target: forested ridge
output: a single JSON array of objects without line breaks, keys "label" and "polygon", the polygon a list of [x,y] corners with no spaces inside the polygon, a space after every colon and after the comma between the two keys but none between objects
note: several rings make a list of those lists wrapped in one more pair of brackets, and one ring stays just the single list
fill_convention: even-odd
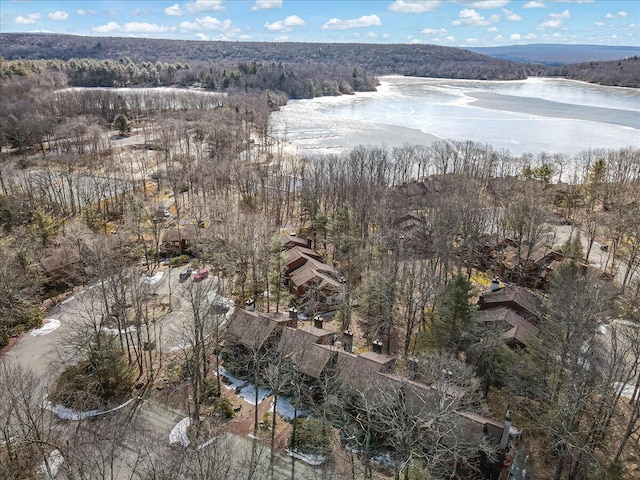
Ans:
[{"label": "forested ridge", "polygon": [[542,68],[537,74],[543,76],[559,76],[571,79],[604,85],[626,87],[640,88],[640,57],[634,56],[628,58],[611,61],[595,61],[552,67]]},{"label": "forested ridge", "polygon": [[522,66],[458,48],[431,45],[383,44],[298,43],[230,42],[204,42],[160,39],[145,39],[37,34],[3,34],[0,38],[0,50],[5,59],[57,59],[68,60],[73,58],[115,59],[127,57],[136,62],[254,62],[277,62],[325,65],[332,68],[345,67],[365,69],[375,75],[390,74],[453,78],[490,79],[521,79],[525,77],[525,71]]},{"label": "forested ridge", "polygon": [[[372,88],[374,75],[396,74],[414,76],[498,80],[522,79],[528,76],[557,76],[610,86],[639,87],[640,63],[637,56],[611,61],[594,61],[554,66],[552,61],[523,61],[519,63],[501,59],[499,52],[493,57],[464,49],[432,45],[392,44],[375,44],[230,42],[214,41],[205,42],[176,40],[104,37],[89,37],[66,35],[13,33],[0,35],[0,54],[7,60],[75,60],[82,71],[71,76],[71,85],[96,86],[97,79],[80,66],[89,60],[118,61],[123,59],[143,70],[153,70],[150,65],[157,69],[157,63],[174,66],[159,77],[161,86],[173,82],[178,85],[191,81],[201,81],[211,88],[216,85],[214,79],[207,75],[209,68],[218,72],[237,70],[240,64],[257,64],[261,66],[286,65],[305,78],[312,77],[317,84],[325,84],[312,96],[309,88],[289,85],[281,89],[292,98],[308,98],[315,95],[347,93]],[[264,88],[278,89],[280,82],[273,82],[262,68],[257,84]],[[349,75],[355,69],[369,74],[369,78],[349,87]],[[158,84],[158,75],[134,76],[135,85]],[[237,86],[244,83],[230,75]],[[123,85],[122,78],[113,83]]]}]

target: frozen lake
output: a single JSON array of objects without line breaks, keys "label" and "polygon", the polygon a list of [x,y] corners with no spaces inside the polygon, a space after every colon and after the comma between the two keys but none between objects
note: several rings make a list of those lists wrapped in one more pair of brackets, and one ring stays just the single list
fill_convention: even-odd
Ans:
[{"label": "frozen lake", "polygon": [[294,144],[302,152],[338,153],[360,144],[395,146],[405,143],[427,144],[436,139],[471,140],[519,155],[527,152],[535,154],[543,152],[573,154],[592,148],[609,148],[640,147],[640,89],[606,87],[568,80],[547,78],[531,78],[520,81],[483,81],[384,76],[377,92],[359,93],[351,96],[329,97],[293,101],[271,116],[275,132]]}]

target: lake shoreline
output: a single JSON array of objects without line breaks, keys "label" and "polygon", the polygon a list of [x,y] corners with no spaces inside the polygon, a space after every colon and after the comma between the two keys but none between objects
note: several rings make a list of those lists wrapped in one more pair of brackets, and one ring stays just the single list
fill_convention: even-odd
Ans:
[{"label": "lake shoreline", "polygon": [[337,97],[321,97],[305,100],[294,100],[271,115],[275,133],[295,145],[300,153],[343,153],[361,144],[391,147],[406,144],[429,145],[438,140],[472,141],[491,146],[497,151],[507,150],[514,155],[553,153],[574,155],[587,149],[640,147],[640,122],[636,114],[640,109],[640,91],[599,85],[552,77],[531,77],[525,80],[490,81],[431,78],[390,75],[381,77],[377,91]]}]

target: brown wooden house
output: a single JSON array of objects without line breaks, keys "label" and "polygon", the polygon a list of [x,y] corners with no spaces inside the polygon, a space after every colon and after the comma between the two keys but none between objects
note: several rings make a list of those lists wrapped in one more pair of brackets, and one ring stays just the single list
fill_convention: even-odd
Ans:
[{"label": "brown wooden house", "polygon": [[476,320],[489,328],[493,326],[502,332],[502,337],[509,346],[526,347],[528,340],[538,334],[538,328],[514,311],[505,307],[499,307],[486,310],[479,311],[476,316]]},{"label": "brown wooden house", "polygon": [[542,304],[536,297],[523,287],[507,287],[494,291],[484,292],[479,298],[478,306],[480,311],[503,307],[513,310],[533,325],[537,327],[542,311]]},{"label": "brown wooden house", "polygon": [[164,249],[173,252],[181,254],[190,250],[200,234],[200,230],[197,225],[186,224],[188,225],[177,225],[165,230],[162,241]]}]

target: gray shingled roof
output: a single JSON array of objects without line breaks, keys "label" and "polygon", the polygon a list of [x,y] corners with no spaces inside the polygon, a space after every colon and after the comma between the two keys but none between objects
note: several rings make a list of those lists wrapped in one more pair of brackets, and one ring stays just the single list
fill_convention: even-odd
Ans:
[{"label": "gray shingled roof", "polygon": [[227,332],[231,341],[243,345],[248,348],[254,348],[259,350],[274,331],[278,325],[278,321],[258,313],[240,309],[235,312],[233,319],[230,322]]},{"label": "gray shingled roof", "polygon": [[485,323],[496,323],[503,324],[505,329],[503,336],[506,340],[517,339],[521,344],[526,344],[527,338],[538,335],[538,328],[533,325],[520,315],[512,310],[505,307],[500,307],[487,310],[478,311],[476,319],[480,322]]},{"label": "gray shingled roof", "polygon": [[481,309],[489,309],[504,306],[508,303],[514,303],[523,310],[537,317],[541,314],[541,305],[537,298],[523,287],[507,287],[492,293],[492,291],[483,293],[480,299]]}]

